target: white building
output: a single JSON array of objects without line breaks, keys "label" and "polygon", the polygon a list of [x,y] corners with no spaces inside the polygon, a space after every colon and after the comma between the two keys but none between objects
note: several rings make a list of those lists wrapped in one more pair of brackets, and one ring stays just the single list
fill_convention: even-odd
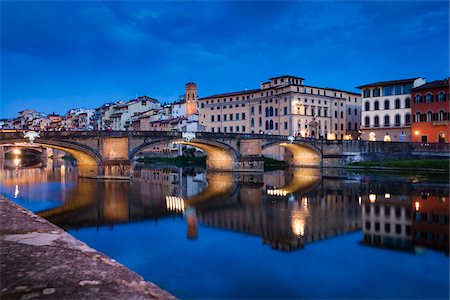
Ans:
[{"label": "white building", "polygon": [[407,142],[411,141],[411,89],[422,85],[426,83],[423,78],[417,77],[416,78],[379,82],[364,85],[357,87],[361,89],[362,105],[361,119],[362,123],[361,129],[362,133],[360,137],[364,140],[377,141],[394,141]]},{"label": "white building", "polygon": [[153,109],[161,109],[161,105],[158,100],[145,96],[141,96],[126,103],[118,104],[113,107],[113,112],[110,117],[111,121],[111,128],[114,130],[131,130],[132,126],[132,117],[138,113],[147,111]]}]

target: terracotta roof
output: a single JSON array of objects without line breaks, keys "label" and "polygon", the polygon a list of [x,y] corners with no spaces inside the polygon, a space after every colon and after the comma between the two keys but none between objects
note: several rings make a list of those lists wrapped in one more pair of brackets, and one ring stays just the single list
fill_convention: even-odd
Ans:
[{"label": "terracotta roof", "polygon": [[269,78],[269,80],[271,80],[281,78],[289,77],[290,78],[300,79],[304,80],[305,79],[300,77],[289,75],[282,75],[284,76],[280,76]]},{"label": "terracotta roof", "polygon": [[386,86],[399,84],[412,83],[417,79],[422,77],[414,77],[416,78],[403,79],[399,80],[383,81],[373,83],[369,84],[362,85],[357,87],[359,89],[363,88],[363,87],[382,86]]},{"label": "terracotta roof", "polygon": [[443,80],[438,80],[428,83],[425,84],[415,88],[412,89],[416,90],[426,89],[441,88],[449,88],[449,79],[445,79]]},{"label": "terracotta roof", "polygon": [[201,100],[211,98],[224,97],[238,95],[248,94],[261,91],[260,89],[253,89],[251,90],[247,90],[235,92],[224,93],[220,94],[216,94],[209,96],[200,98],[199,100]]}]

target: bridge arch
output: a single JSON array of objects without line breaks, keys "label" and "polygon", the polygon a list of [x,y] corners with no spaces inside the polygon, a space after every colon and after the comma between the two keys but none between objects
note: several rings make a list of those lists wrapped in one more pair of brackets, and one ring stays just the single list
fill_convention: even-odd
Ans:
[{"label": "bridge arch", "polygon": [[[78,175],[81,177],[98,177],[99,173],[101,173],[100,166],[102,162],[102,159],[99,153],[88,146],[74,142],[61,140],[56,141],[54,140],[38,139],[34,141],[33,145],[52,148],[66,152],[73,156],[77,162]],[[0,141],[0,145],[10,145],[16,147],[27,147],[29,144],[24,143],[24,139],[4,139]]]},{"label": "bridge arch", "polygon": [[202,150],[207,153],[206,166],[208,169],[225,171],[233,171],[239,156],[236,150],[231,146],[219,141],[200,139],[194,139],[189,142],[180,138],[176,138],[174,139],[168,139],[146,142],[138,146],[130,152],[129,159],[132,160],[144,151],[149,148],[161,145],[173,143],[180,144],[189,145]]},{"label": "bridge arch", "polygon": [[313,167],[321,167],[322,155],[320,148],[312,144],[306,142],[300,141],[295,141],[292,143],[285,141],[275,141],[267,143],[262,146],[262,151],[275,146],[280,146],[288,150],[292,157],[287,160],[291,166]]}]

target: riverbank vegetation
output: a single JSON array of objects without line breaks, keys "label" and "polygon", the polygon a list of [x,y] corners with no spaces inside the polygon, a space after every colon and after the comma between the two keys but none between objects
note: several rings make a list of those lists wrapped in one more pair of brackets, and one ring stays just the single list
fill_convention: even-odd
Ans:
[{"label": "riverbank vegetation", "polygon": [[396,168],[408,170],[414,170],[416,171],[422,169],[426,170],[433,169],[441,171],[449,171],[449,167],[450,159],[412,159],[410,160],[393,160],[373,161],[355,162],[349,165],[351,166],[362,167],[366,167],[366,169],[385,168]]}]

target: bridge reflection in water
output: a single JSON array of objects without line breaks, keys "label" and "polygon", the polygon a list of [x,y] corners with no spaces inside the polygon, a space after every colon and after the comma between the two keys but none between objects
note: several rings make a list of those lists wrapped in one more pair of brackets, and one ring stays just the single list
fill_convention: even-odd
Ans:
[{"label": "bridge reflection in water", "polygon": [[256,174],[207,172],[200,168],[148,167],[136,166],[133,181],[114,181],[77,178],[76,171],[71,173],[70,166],[49,164],[45,168],[20,170],[5,168],[0,183],[5,186],[14,185],[23,189],[37,182],[69,180],[75,183],[64,192],[64,205],[37,213],[67,230],[88,227],[113,226],[120,223],[166,218],[184,218],[186,223],[186,236],[190,239],[201,239],[201,225],[260,236],[263,242],[276,249],[289,251],[302,248],[308,243],[363,229],[362,243],[369,246],[386,247],[410,251],[418,246],[431,247],[448,253],[448,185],[433,187],[413,184],[405,182],[374,182],[365,177],[355,177],[351,180],[340,180],[321,174],[319,169],[293,169]]}]

